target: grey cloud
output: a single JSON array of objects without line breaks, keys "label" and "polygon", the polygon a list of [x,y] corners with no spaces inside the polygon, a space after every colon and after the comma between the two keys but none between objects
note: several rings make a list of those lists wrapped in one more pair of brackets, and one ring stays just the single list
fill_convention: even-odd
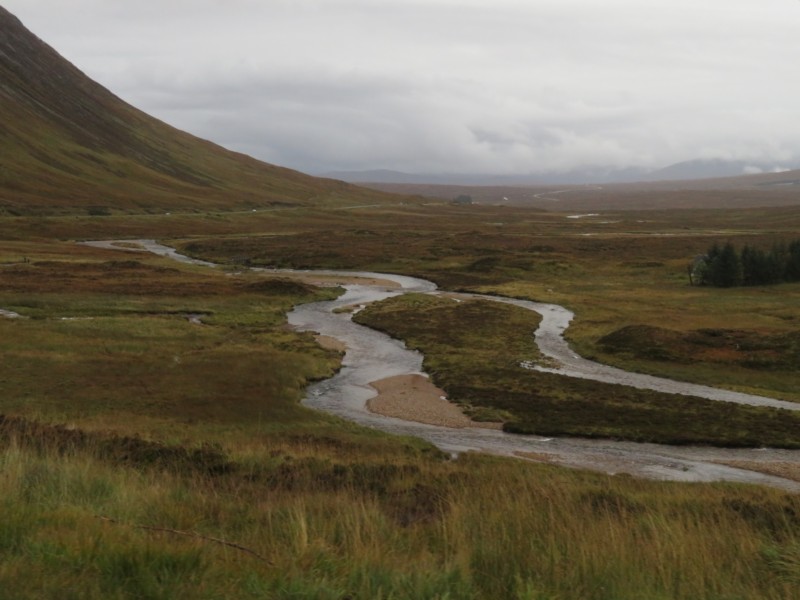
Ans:
[{"label": "grey cloud", "polygon": [[794,62],[800,51],[800,36],[796,35],[800,3],[788,0],[709,0],[701,4],[687,0],[640,2],[613,0],[601,4],[587,0],[270,0],[162,0],[156,3],[121,0],[6,0],[5,6],[80,67],[132,103],[181,128],[266,160],[307,170],[391,168],[410,171],[483,172],[527,172],[538,169],[563,170],[582,165],[657,166],[697,157],[730,157],[756,163],[768,159],[791,161],[800,157],[800,120],[796,119],[800,88]]}]

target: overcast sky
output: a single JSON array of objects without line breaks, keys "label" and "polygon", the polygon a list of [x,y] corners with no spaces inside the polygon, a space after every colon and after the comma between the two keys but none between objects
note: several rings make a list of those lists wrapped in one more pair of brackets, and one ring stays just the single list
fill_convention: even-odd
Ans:
[{"label": "overcast sky", "polygon": [[781,164],[800,160],[800,0],[339,0],[0,0],[25,25],[86,73],[130,103],[175,126],[266,161],[312,172],[385,168],[420,173],[525,173],[588,166],[659,166],[694,158],[728,158]]}]

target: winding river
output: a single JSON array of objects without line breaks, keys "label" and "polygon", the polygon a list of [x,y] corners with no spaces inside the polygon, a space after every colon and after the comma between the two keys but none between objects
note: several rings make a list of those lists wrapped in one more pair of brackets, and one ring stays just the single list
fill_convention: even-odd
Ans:
[{"label": "winding river", "polygon": [[[768,485],[800,493],[800,482],[723,464],[728,463],[759,465],[800,462],[800,451],[773,449],[736,449],[690,446],[678,446],[577,438],[556,438],[511,434],[484,428],[450,428],[385,417],[366,410],[367,400],[377,394],[369,383],[397,375],[422,373],[422,354],[406,349],[403,343],[352,321],[352,313],[335,309],[355,305],[363,305],[407,292],[437,293],[435,284],[424,280],[397,275],[362,272],[263,270],[280,275],[314,275],[346,278],[360,282],[343,284],[346,292],[336,300],[300,305],[288,314],[289,323],[299,330],[313,331],[337,339],[346,346],[342,369],[333,378],[309,386],[305,405],[390,433],[422,438],[452,454],[475,451],[540,460],[566,466],[592,469],[612,474],[623,473],[654,479],[682,481],[730,481]],[[542,353],[554,360],[557,367],[547,368],[534,365],[530,368],[563,375],[724,401],[800,411],[799,404],[628,372],[581,358],[571,350],[562,335],[574,314],[560,306],[499,297],[473,295],[488,300],[510,303],[540,313],[543,320],[534,335]],[[216,266],[212,263],[189,258],[151,240],[85,242],[91,246],[120,250],[145,250],[187,263]]]}]

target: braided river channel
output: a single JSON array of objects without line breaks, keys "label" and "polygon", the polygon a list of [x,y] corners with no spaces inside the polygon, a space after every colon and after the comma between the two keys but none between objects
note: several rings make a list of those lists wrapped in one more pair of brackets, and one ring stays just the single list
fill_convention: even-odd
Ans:
[{"label": "braided river channel", "polygon": [[[304,401],[306,405],[388,433],[421,438],[452,454],[473,451],[543,460],[555,464],[616,474],[622,473],[654,479],[681,481],[728,481],[767,485],[800,493],[800,482],[733,466],[746,463],[754,468],[771,464],[800,464],[800,451],[767,448],[737,449],[700,446],[679,446],[565,437],[550,438],[506,433],[498,430],[478,427],[455,428],[432,425],[383,416],[368,410],[366,401],[377,394],[371,383],[397,375],[422,374],[422,355],[406,348],[403,343],[386,335],[353,322],[351,312],[336,309],[363,305],[408,292],[438,294],[435,284],[424,280],[392,274],[343,271],[261,270],[266,273],[288,276],[340,277],[345,293],[335,300],[299,305],[288,314],[288,322],[300,331],[312,331],[336,339],[346,347],[341,370],[333,377],[310,386]],[[562,335],[573,317],[571,312],[560,306],[493,296],[474,295],[470,297],[514,304],[542,315],[541,325],[533,334],[542,353],[549,358],[548,367],[525,365],[529,368],[569,377],[575,377],[720,401],[765,406],[786,410],[800,410],[800,404],[629,372],[583,359],[572,351]],[[217,265],[180,255],[173,249],[150,240],[85,242],[96,247],[132,251],[131,246],[181,261],[213,267]]]}]

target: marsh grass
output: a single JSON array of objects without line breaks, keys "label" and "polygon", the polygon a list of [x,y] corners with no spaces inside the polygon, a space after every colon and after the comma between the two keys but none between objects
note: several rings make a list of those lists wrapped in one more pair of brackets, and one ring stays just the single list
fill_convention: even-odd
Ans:
[{"label": "marsh grass", "polygon": [[[54,241],[59,238],[159,235],[236,234],[240,241],[191,239],[208,258],[234,260],[258,254],[262,260],[314,266],[327,251],[330,264],[415,273],[449,285],[562,302],[579,311],[574,340],[590,349],[599,337],[632,322],[651,323],[663,313],[693,328],[718,325],[728,314],[743,315],[742,328],[773,321],[794,328],[793,290],[777,289],[765,313],[752,311],[756,296],[722,298],[681,286],[684,255],[711,242],[710,230],[761,229],[765,236],[796,227],[789,215],[704,215],[704,231],[685,231],[697,221],[692,215],[632,215],[602,234],[614,237],[636,227],[637,237],[619,243],[582,237],[593,226],[565,223],[563,216],[484,207],[466,210],[417,206],[375,210],[194,214],[0,219],[0,306],[35,317],[24,321],[0,320],[0,414],[29,417],[4,439],[0,456],[0,598],[394,598],[784,599],[798,597],[798,498],[778,491],[745,486],[655,483],[467,454],[452,460],[422,441],[394,438],[303,409],[296,403],[309,379],[327,376],[338,367],[340,355],[320,349],[309,336],[285,331],[283,314],[293,303],[331,296],[335,291],[248,288],[260,279],[180,265],[138,254],[130,265],[120,254]],[[483,322],[489,330],[481,357],[507,345],[509,370],[478,371],[483,384],[512,373],[510,364],[536,351],[516,334],[534,324],[531,315],[477,311],[460,332],[456,303],[440,306],[421,303],[416,309],[449,317],[427,321],[432,333],[446,325],[465,345],[481,339]],[[589,392],[540,381],[536,385],[559,401]],[[263,560],[207,538],[227,540],[254,550]],[[646,236],[665,231],[685,234],[678,241]],[[203,314],[201,326],[187,322],[188,313]],[[514,339],[503,337],[509,322],[517,325]],[[212,455],[225,469],[206,469]],[[134,460],[136,449],[158,460]],[[336,231],[330,246],[319,233]]]},{"label": "marsh grass", "polygon": [[[35,452],[12,442],[0,455],[0,485],[4,518],[0,527],[0,587],[7,598],[171,598],[258,597],[293,598],[539,598],[640,599],[791,598],[796,590],[798,498],[775,491],[729,485],[663,484],[597,475],[514,461],[467,455],[454,462],[412,453],[399,454],[389,469],[381,457],[353,459],[318,450],[316,459],[329,467],[294,465],[290,445],[282,465],[261,463],[259,478],[242,468],[212,476],[178,472],[155,465],[121,465],[112,457],[76,448],[70,453]],[[252,550],[262,558],[212,540],[226,540]],[[320,474],[347,473],[338,483]]]},{"label": "marsh grass", "polygon": [[532,337],[540,319],[536,314],[521,308],[482,300],[457,303],[445,298],[406,294],[371,305],[353,317],[357,322],[379,329],[405,341],[425,355],[424,366],[435,382],[447,392],[449,398],[466,406],[467,411],[486,417],[486,410],[504,420],[504,429],[509,432],[600,437],[679,444],[696,443],[729,446],[770,446],[800,448],[800,416],[790,412],[746,406],[667,394],[537,372],[523,368],[522,363],[542,360]]},{"label": "marsh grass", "polygon": [[[13,411],[41,417],[105,419],[104,415],[131,414],[187,423],[220,422],[281,422],[301,418],[306,411],[297,404],[308,381],[329,376],[338,368],[339,356],[318,346],[311,335],[285,330],[285,314],[294,303],[333,298],[339,290],[314,288],[301,283],[244,274],[232,276],[209,270],[167,268],[160,259],[87,260],[83,253],[68,260],[34,260],[4,269],[0,283],[0,306],[14,308],[29,319],[0,320],[2,411]],[[190,323],[189,315],[200,315],[200,324]]]},{"label": "marsh grass", "polygon": [[445,289],[484,292],[562,304],[577,314],[566,335],[577,351],[589,357],[628,369],[791,400],[799,399],[794,370],[779,371],[757,368],[738,369],[733,373],[701,359],[687,363],[642,360],[634,356],[604,352],[598,342],[603,337],[628,325],[658,326],[684,332],[707,328],[736,328],[747,332],[779,335],[797,330],[797,284],[725,290],[689,286],[686,267],[695,255],[705,252],[709,244],[730,242],[765,249],[796,238],[800,212],[795,208],[732,210],[611,211],[603,214],[603,223],[515,207],[479,206],[464,208],[444,206],[408,206],[345,212],[304,213],[290,223],[278,215],[256,235],[200,237],[177,242],[182,249],[201,258],[224,262],[247,256],[255,264],[309,268],[319,267],[378,270],[417,275],[434,281]]}]

